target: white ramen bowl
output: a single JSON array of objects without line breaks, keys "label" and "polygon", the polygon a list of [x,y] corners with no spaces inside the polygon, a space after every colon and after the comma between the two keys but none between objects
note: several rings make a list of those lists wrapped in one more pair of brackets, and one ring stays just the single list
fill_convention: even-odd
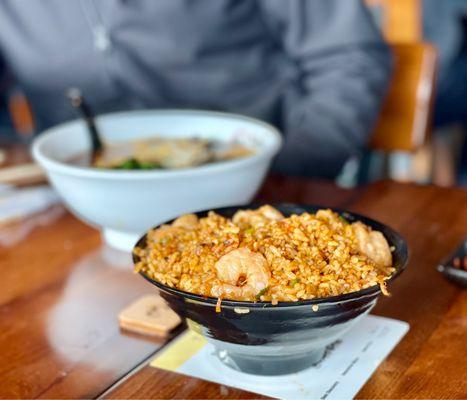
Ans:
[{"label": "white ramen bowl", "polygon": [[274,157],[281,145],[281,136],[277,129],[266,123],[247,117],[219,112],[174,110],[118,112],[99,116],[96,122],[105,142],[116,142],[147,138],[155,136],[168,137],[201,137],[224,141],[235,140],[253,149],[254,154],[248,157],[190,168],[175,170],[142,170],[132,171],[99,169],[72,165],[68,161],[90,149],[90,141],[83,120],[75,120],[44,131],[34,142],[32,148],[33,157],[45,170],[51,183],[63,199],[70,211],[84,221],[101,230],[105,240],[109,245],[125,251],[131,250],[139,236],[152,227],[181,214],[205,209],[249,203],[259,188]]}]

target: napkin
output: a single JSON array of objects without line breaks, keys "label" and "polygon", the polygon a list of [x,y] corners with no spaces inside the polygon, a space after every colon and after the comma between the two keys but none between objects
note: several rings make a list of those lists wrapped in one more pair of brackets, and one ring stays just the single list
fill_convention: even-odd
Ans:
[{"label": "napkin", "polygon": [[159,368],[268,396],[283,399],[346,399],[354,397],[376,369],[398,343],[410,327],[406,322],[370,315],[362,320],[341,339],[328,347],[324,357],[318,364],[300,372],[282,376],[261,376],[242,373],[234,370],[222,363],[217,356],[214,346],[206,341],[203,337],[191,331],[186,331],[157,354],[150,364],[153,367]]},{"label": "napkin", "polygon": [[50,187],[45,185],[23,188],[18,188],[8,185],[0,185],[0,225],[23,219],[33,214],[39,213],[60,202],[59,198],[55,191]]}]

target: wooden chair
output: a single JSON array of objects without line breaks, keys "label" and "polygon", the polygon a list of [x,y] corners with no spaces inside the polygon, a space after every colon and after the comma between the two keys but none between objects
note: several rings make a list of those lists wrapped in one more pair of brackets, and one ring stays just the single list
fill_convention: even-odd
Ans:
[{"label": "wooden chair", "polygon": [[10,94],[8,101],[8,107],[11,118],[15,131],[25,140],[31,138],[35,131],[35,126],[34,119],[31,107],[25,95],[17,90]]},{"label": "wooden chair", "polygon": [[[384,164],[386,174],[396,179],[403,180],[416,180],[422,182],[428,181],[432,178],[433,170],[437,169],[433,158],[434,150],[431,143],[423,143],[429,135],[431,110],[434,93],[433,83],[435,79],[437,57],[433,48],[423,43],[422,20],[422,14],[423,5],[422,0],[364,0],[386,40],[393,45],[396,61],[396,75],[373,138],[371,144],[373,148],[385,151]],[[420,73],[417,79],[417,69]],[[403,106],[408,107],[404,112]],[[405,93],[410,93],[407,98]],[[414,94],[414,90],[420,91]],[[413,104],[410,99],[414,100]]]},{"label": "wooden chair", "polygon": [[422,5],[421,0],[365,0],[365,2],[370,9],[386,40],[390,43],[411,43],[423,41],[422,26]]},{"label": "wooden chair", "polygon": [[[393,51],[394,61],[393,76],[379,118],[376,123],[373,134],[369,142],[370,152],[361,160],[356,178],[348,176],[347,181],[349,185],[362,184],[385,177],[401,181],[411,181],[418,180],[413,168],[415,159],[417,165],[428,157],[421,158],[420,155],[426,151],[421,151],[430,133],[431,127],[431,117],[435,92],[437,53],[433,46],[427,43],[402,43],[391,45]],[[424,170],[431,170],[431,160],[426,160]]]},{"label": "wooden chair", "polygon": [[413,152],[419,149],[424,144],[429,132],[435,89],[437,54],[433,46],[426,43],[407,43],[392,45],[394,57],[394,68],[393,77],[370,143],[371,148],[388,152],[398,151]]}]

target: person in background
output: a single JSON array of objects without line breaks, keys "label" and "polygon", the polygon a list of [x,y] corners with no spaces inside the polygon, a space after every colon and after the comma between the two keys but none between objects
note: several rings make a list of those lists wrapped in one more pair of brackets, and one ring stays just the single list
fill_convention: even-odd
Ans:
[{"label": "person in background", "polygon": [[[437,94],[434,109],[434,125],[438,130],[435,134],[435,140],[439,162],[445,164],[435,178],[439,184],[450,185],[455,183],[455,170],[457,165],[457,182],[467,187],[467,142],[466,138],[467,124],[467,0],[424,0],[422,4],[423,14],[423,29],[425,39],[435,44],[439,55]],[[449,147],[459,148],[459,162],[455,162],[456,155],[449,154]],[[452,129],[456,124],[460,127],[461,143],[455,143],[456,129]]]},{"label": "person in background", "polygon": [[348,158],[359,154],[367,142],[390,76],[390,54],[364,5],[358,0],[147,0],[80,0],[69,2],[54,0],[27,2],[4,0],[0,4],[0,54],[22,87],[33,107],[38,130],[75,117],[64,96],[65,90],[73,85],[80,88],[95,112],[102,113],[120,110],[150,108],[190,108],[211,109],[245,114],[268,121],[278,126],[285,133],[285,145],[276,162],[276,168],[283,173],[334,178]]},{"label": "person in background", "polygon": [[[9,89],[11,85],[11,78],[6,74],[0,75],[0,147],[11,142],[17,140],[13,127],[10,114],[8,108],[8,99]],[[0,148],[0,167],[5,159],[5,157]],[[2,65],[2,61],[0,58],[0,71],[4,71],[5,69],[4,65]]]}]

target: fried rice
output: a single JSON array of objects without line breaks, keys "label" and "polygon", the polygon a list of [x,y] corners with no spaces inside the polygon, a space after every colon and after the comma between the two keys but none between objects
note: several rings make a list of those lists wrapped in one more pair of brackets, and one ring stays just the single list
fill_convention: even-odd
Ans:
[{"label": "fried rice", "polygon": [[[136,271],[142,271],[149,277],[167,286],[200,295],[235,300],[278,302],[288,302],[333,296],[356,291],[376,285],[386,294],[385,282],[394,272],[389,246],[383,235],[360,223],[352,224],[330,210],[319,210],[316,214],[306,213],[285,217],[272,207],[265,206],[257,210],[239,211],[231,220],[212,211],[203,219],[191,214],[179,218],[171,225],[164,225],[148,232],[146,246],[133,250],[138,260],[135,267]],[[254,275],[249,274],[248,261],[253,255],[260,263],[267,274],[262,286],[253,285]],[[234,256],[242,253],[241,270]],[[375,256],[375,251],[381,251],[385,257]],[[247,285],[253,290],[244,290]]]}]

